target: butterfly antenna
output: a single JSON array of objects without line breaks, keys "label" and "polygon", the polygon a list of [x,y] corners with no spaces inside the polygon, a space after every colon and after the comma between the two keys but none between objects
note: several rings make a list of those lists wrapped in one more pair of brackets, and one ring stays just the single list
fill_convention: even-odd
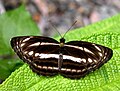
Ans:
[{"label": "butterfly antenna", "polygon": [[49,20],[49,22],[57,33],[61,36],[62,39],[62,36],[58,30],[57,29],[55,25]]},{"label": "butterfly antenna", "polygon": [[71,30],[71,28],[75,25],[77,21],[75,21],[71,26],[65,33],[63,36],[63,39],[65,35],[66,35],[69,30]]}]

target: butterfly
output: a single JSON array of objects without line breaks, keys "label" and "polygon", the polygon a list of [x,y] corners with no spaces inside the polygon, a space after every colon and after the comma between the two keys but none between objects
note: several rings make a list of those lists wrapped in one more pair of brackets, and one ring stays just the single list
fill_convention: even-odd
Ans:
[{"label": "butterfly", "polygon": [[21,59],[25,62],[28,63],[33,72],[34,72],[40,75],[49,76],[54,76],[58,74],[60,74],[65,77],[73,79],[78,79],[85,76],[87,74],[92,71],[96,70],[109,60],[110,60],[113,54],[113,53],[112,49],[109,48],[104,46],[93,43],[82,41],[75,41],[65,42],[65,41],[64,37],[61,38],[59,42],[54,39],[49,37],[39,36],[16,36],[18,37],[13,37],[11,40],[11,45],[12,47],[19,57]]}]

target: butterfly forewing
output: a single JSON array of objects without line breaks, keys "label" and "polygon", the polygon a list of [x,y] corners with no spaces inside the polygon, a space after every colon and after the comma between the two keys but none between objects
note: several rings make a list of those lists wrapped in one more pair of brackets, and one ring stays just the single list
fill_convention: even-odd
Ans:
[{"label": "butterfly forewing", "polygon": [[[84,76],[91,71],[92,71],[99,68],[100,67],[112,57],[112,50],[109,48],[96,44],[87,42],[79,41],[71,41],[64,44],[65,45],[61,47],[60,45],[61,41],[60,43],[53,39],[48,37],[38,36],[23,36],[21,37],[16,37],[12,38],[11,43],[11,45],[14,50],[22,60],[23,60],[29,64],[32,70],[38,74],[50,76],[54,75],[58,73],[59,73],[64,76],[70,78],[80,78]],[[59,64],[60,62],[60,66]],[[59,66],[61,67],[58,67]]]},{"label": "butterfly forewing", "polygon": [[[22,37],[16,37],[12,38],[11,43],[12,47],[19,57],[23,60],[29,64],[33,71],[34,71],[39,74],[46,75],[53,75],[58,72],[55,71],[58,69],[58,59],[50,57],[46,59],[44,58],[46,57],[41,54],[59,54],[59,42],[58,42],[55,40],[51,38],[39,36],[26,36]],[[51,45],[54,44],[56,45]]]}]

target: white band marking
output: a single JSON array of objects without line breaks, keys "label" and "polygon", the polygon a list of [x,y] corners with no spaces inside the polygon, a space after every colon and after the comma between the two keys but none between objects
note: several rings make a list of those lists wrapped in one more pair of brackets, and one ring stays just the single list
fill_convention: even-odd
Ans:
[{"label": "white band marking", "polygon": [[91,58],[88,58],[88,60],[90,63],[93,62]]},{"label": "white band marking", "polygon": [[[53,43],[43,42],[39,43],[41,42],[37,42],[29,46],[33,46],[44,45],[58,45],[59,46],[61,44],[57,43],[59,44],[55,43]],[[83,50],[83,47],[76,46],[72,45],[68,45],[64,44],[64,46],[71,47],[78,49]]]},{"label": "white band marking", "polygon": [[19,46],[23,47],[25,44],[26,43],[23,43]]},{"label": "white band marking", "polygon": [[25,39],[21,42],[25,42],[29,40],[30,38],[31,37]]},{"label": "white band marking", "polygon": [[36,43],[29,45],[32,46],[39,46],[40,44],[40,42],[36,42]]},{"label": "white band marking", "polygon": [[88,49],[84,47],[84,51],[90,53],[94,55],[95,54]]},{"label": "white band marking", "polygon": [[[65,59],[72,60],[72,61],[81,63],[82,62],[86,63],[86,60],[82,60],[81,58],[78,58],[66,55],[63,55],[63,59]],[[59,59],[59,54],[41,54],[43,53],[39,54],[39,57],[42,59],[50,58],[54,58]]]},{"label": "white band marking", "polygon": [[101,51],[101,50],[98,46],[94,45],[94,46],[97,50]]},{"label": "white band marking", "polygon": [[33,53],[35,52],[31,51],[27,54],[32,55],[33,55]]},{"label": "white band marking", "polygon": [[[41,69],[48,69],[52,70],[50,69],[59,70],[58,67],[43,66],[37,65],[34,63],[33,65]],[[74,69],[62,68],[61,67],[61,71],[66,71],[73,72],[77,72],[78,73],[82,71],[80,70]],[[81,70],[83,71],[87,70],[85,69]]]}]

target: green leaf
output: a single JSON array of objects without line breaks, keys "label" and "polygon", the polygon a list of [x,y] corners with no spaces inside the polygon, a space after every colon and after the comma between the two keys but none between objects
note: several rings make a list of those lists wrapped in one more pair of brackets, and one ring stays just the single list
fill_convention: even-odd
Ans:
[{"label": "green leaf", "polygon": [[[4,80],[6,78],[10,75],[12,71],[13,71],[17,68],[22,64],[20,61],[13,59],[11,59],[12,53],[13,53],[12,49],[10,45],[10,40],[13,36],[24,35],[24,36],[27,35],[38,35],[39,33],[39,29],[38,29],[36,24],[33,22],[31,17],[29,13],[26,11],[24,6],[21,6],[21,7],[13,11],[10,11],[2,15],[0,15],[0,79]],[[6,58],[10,60],[3,59],[5,58],[4,57],[8,57]]]},{"label": "green leaf", "polygon": [[27,64],[25,64],[10,75],[9,78],[6,79],[0,86],[0,90],[3,91],[45,91],[120,91],[120,49],[120,24],[119,26],[120,19],[120,15],[118,15],[113,17],[102,21],[92,25],[90,25],[84,28],[79,29],[75,29],[75,30],[68,33],[67,34],[65,37],[67,41],[74,40],[83,40],[92,42],[103,45],[109,47],[113,50],[113,56],[111,60],[110,60],[105,64],[101,67],[95,71],[78,80],[73,80],[66,78],[63,77],[59,75],[52,77],[39,76],[31,71],[31,70]]},{"label": "green leaf", "polygon": [[7,60],[9,59],[5,60],[4,58],[4,60],[0,60],[0,79],[4,80],[5,79],[14,71],[16,70],[14,69],[16,69],[23,65],[23,62],[19,60],[11,59]]},{"label": "green leaf", "polygon": [[11,53],[10,40],[13,36],[24,35],[38,35],[39,33],[39,29],[38,29],[36,24],[32,21],[31,17],[27,11],[25,10],[24,6],[21,6],[21,7],[13,11],[10,11],[2,15],[0,15],[0,55],[4,55],[9,54]]}]

